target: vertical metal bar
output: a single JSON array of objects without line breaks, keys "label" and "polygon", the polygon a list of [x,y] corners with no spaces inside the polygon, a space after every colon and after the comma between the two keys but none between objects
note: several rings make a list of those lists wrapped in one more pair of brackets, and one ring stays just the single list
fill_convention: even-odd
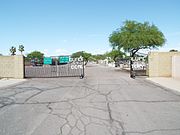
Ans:
[{"label": "vertical metal bar", "polygon": [[130,54],[130,77],[134,79],[135,79],[135,73],[133,69],[133,60],[132,59],[134,58],[132,54],[132,51]]},{"label": "vertical metal bar", "polygon": [[59,74],[59,70],[58,65],[56,65],[57,71],[56,69],[57,74],[56,74],[58,78]]},{"label": "vertical metal bar", "polygon": [[84,57],[83,59],[83,79],[85,75],[84,68]]}]

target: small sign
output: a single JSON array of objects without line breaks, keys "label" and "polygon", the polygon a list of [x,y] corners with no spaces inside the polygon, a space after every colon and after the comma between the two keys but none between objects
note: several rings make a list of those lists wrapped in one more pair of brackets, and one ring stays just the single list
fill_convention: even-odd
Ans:
[{"label": "small sign", "polygon": [[51,65],[52,63],[52,58],[50,57],[44,57],[44,65]]},{"label": "small sign", "polygon": [[68,63],[70,61],[70,57],[68,56],[60,56],[59,58],[59,62],[62,63]]}]

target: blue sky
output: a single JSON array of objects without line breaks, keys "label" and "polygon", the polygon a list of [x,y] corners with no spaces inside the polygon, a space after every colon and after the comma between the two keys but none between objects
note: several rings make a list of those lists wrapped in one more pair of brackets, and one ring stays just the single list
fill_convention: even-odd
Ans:
[{"label": "blue sky", "polygon": [[9,54],[9,49],[12,45],[18,47],[19,43],[25,45],[25,54],[34,50],[39,50],[45,53],[45,55],[58,55],[69,54],[80,50],[84,50],[94,54],[99,53],[103,53],[111,49],[109,46],[108,38],[111,33],[118,28],[120,28],[125,20],[135,20],[139,22],[149,21],[150,23],[154,23],[164,34],[167,40],[167,41],[164,47],[159,49],[161,51],[167,51],[171,49],[176,49],[180,50],[180,0],[0,0],[0,53],[7,55]]}]

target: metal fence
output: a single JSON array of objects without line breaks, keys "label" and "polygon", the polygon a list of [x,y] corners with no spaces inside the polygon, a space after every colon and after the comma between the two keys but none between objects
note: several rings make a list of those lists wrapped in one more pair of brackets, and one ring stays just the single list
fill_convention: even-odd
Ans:
[{"label": "metal fence", "polygon": [[84,76],[84,63],[83,61],[81,62],[72,62],[62,65],[51,65],[35,66],[25,66],[25,77],[28,78],[35,78],[52,77],[79,77],[83,78]]}]

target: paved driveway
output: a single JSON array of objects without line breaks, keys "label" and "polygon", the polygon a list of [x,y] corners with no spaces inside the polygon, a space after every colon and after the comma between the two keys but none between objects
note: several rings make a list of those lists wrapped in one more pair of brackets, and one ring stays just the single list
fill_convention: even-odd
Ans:
[{"label": "paved driveway", "polygon": [[141,78],[133,79],[129,78],[129,74],[112,69],[100,66],[92,66],[92,65],[86,68],[86,79],[72,78],[51,78],[31,79],[19,85],[0,89],[0,135],[145,135],[180,135],[180,94],[152,84]]}]

